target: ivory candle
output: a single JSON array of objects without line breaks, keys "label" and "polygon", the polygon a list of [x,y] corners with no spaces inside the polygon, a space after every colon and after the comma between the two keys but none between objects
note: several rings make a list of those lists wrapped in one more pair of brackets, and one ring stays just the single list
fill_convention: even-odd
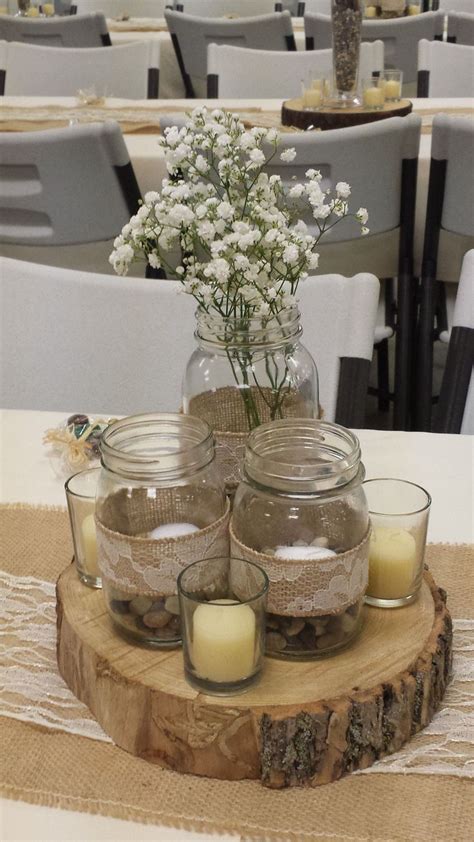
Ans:
[{"label": "ivory candle", "polygon": [[323,96],[322,89],[313,87],[312,88],[306,89],[303,94],[303,106],[306,108],[317,108],[321,106]]},{"label": "ivory candle", "polygon": [[363,95],[363,100],[364,106],[370,108],[383,107],[384,103],[384,90],[380,87],[369,87],[364,90]]},{"label": "ivory candle", "polygon": [[54,16],[55,10],[54,4],[52,3],[46,3],[42,5],[42,9],[45,16]]},{"label": "ivory candle", "polygon": [[414,5],[409,5],[407,11],[409,16],[416,15],[420,14],[420,5],[418,5],[412,4]]},{"label": "ivory candle", "polygon": [[385,82],[384,89],[385,98],[389,100],[396,100],[400,99],[401,93],[401,88],[400,83],[396,80],[389,80]]},{"label": "ivory candle", "polygon": [[160,525],[148,533],[148,538],[161,539],[166,538],[179,537],[199,531],[199,527],[194,524],[183,522],[184,523],[177,522],[175,523],[171,523]]},{"label": "ivory candle", "polygon": [[97,577],[101,576],[98,567],[97,554],[96,528],[93,512],[84,518],[81,525],[81,534],[83,554],[83,559],[85,571],[88,575]]},{"label": "ivory candle", "polygon": [[377,15],[377,11],[376,6],[366,6],[365,9],[365,17],[368,18],[375,18]]},{"label": "ivory candle", "polygon": [[417,548],[415,539],[411,533],[402,529],[390,527],[375,527],[371,537],[369,552],[369,580],[367,594],[378,599],[397,599],[411,594],[417,566]]},{"label": "ivory candle", "polygon": [[256,619],[253,609],[248,605],[238,603],[231,599],[222,599],[200,604],[194,612],[192,623],[192,638],[191,659],[198,677],[218,683],[234,682],[245,679],[254,672],[255,664]]},{"label": "ivory candle", "polygon": [[26,13],[27,17],[38,17],[39,15],[39,11],[38,7],[34,6],[30,6]]}]

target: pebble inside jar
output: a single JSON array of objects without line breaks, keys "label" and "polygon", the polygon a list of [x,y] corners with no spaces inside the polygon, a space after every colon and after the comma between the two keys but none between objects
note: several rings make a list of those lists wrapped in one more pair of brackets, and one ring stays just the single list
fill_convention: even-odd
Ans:
[{"label": "pebble inside jar", "polygon": [[307,659],[330,654],[347,645],[356,635],[361,625],[363,601],[368,579],[369,522],[368,511],[362,484],[365,475],[358,438],[340,425],[306,419],[289,419],[262,425],[253,431],[248,439],[243,470],[243,480],[237,489],[230,528],[232,555],[257,563],[264,569],[270,580],[267,608],[267,654],[283,658]]},{"label": "pebble inside jar", "polygon": [[228,505],[215,463],[213,436],[207,424],[199,419],[177,414],[164,413],[129,417],[110,425],[104,433],[101,440],[102,468],[96,503],[98,558],[107,608],[116,628],[128,638],[150,646],[172,647],[181,643],[180,613],[177,592],[177,577],[186,566],[209,555],[225,555],[228,551]]}]

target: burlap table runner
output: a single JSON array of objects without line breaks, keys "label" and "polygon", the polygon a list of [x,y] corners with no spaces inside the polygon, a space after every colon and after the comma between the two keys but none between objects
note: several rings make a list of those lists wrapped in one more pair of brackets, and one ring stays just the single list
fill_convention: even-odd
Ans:
[{"label": "burlap table runner", "polygon": [[54,581],[71,559],[72,549],[65,510],[19,506],[0,506],[0,555],[2,566],[4,656],[2,702],[2,792],[8,797],[43,805],[177,827],[239,834],[245,839],[377,840],[425,840],[431,842],[471,840],[474,821],[473,777],[474,773],[474,561],[472,545],[431,545],[426,558],[439,585],[447,589],[449,606],[454,619],[454,677],[442,708],[428,728],[396,754],[374,765],[371,769],[317,789],[266,790],[256,781],[228,782],[181,775],[161,769],[129,755],[113,745],[83,705],[74,698],[57,673],[55,658],[55,610]]}]

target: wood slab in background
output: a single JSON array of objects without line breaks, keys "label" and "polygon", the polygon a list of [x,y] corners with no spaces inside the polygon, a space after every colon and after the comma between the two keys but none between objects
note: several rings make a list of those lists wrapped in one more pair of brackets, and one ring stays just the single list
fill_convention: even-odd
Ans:
[{"label": "wood slab in background", "polygon": [[261,683],[240,696],[218,698],[203,695],[185,683],[181,651],[154,651],[130,644],[117,634],[106,611],[102,593],[82,586],[72,565],[62,573],[57,583],[58,663],[61,674],[75,695],[89,706],[99,723],[117,745],[140,757],[172,770],[223,779],[261,778],[263,784],[273,787],[331,782],[352,771],[367,767],[380,757],[394,751],[429,723],[443,696],[450,675],[451,657],[451,622],[444,595],[427,572],[418,602],[399,610],[386,610],[366,607],[363,630],[351,647],[337,655],[320,661],[292,662],[267,659]]},{"label": "wood slab in background", "polygon": [[350,108],[322,108],[314,111],[304,110],[301,99],[286,100],[282,105],[281,114],[281,121],[283,125],[305,130],[311,127],[318,129],[325,130],[349,127],[382,120],[396,116],[405,116],[412,112],[412,104],[410,100],[402,100],[392,103],[385,103],[384,108],[380,110],[367,110],[362,107]]}]

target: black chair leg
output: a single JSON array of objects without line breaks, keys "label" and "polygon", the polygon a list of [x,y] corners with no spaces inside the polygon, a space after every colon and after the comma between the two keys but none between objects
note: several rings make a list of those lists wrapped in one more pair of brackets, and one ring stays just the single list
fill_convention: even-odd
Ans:
[{"label": "black chair leg", "polygon": [[389,352],[388,339],[384,339],[375,346],[377,354],[377,381],[378,407],[379,411],[385,412],[389,411],[390,405],[389,372]]},{"label": "black chair leg", "polygon": [[432,393],[433,358],[433,346],[436,299],[436,288],[435,281],[432,277],[426,276],[421,279],[421,294],[417,341],[416,342],[416,372],[414,414],[414,426],[416,431],[430,431],[431,427]]},{"label": "black chair leg", "polygon": [[409,430],[411,402],[413,367],[413,360],[415,305],[415,284],[413,276],[408,273],[400,273],[398,280],[397,308],[398,316],[396,334],[395,363],[395,381],[394,392],[395,396],[394,411],[394,430]]}]

